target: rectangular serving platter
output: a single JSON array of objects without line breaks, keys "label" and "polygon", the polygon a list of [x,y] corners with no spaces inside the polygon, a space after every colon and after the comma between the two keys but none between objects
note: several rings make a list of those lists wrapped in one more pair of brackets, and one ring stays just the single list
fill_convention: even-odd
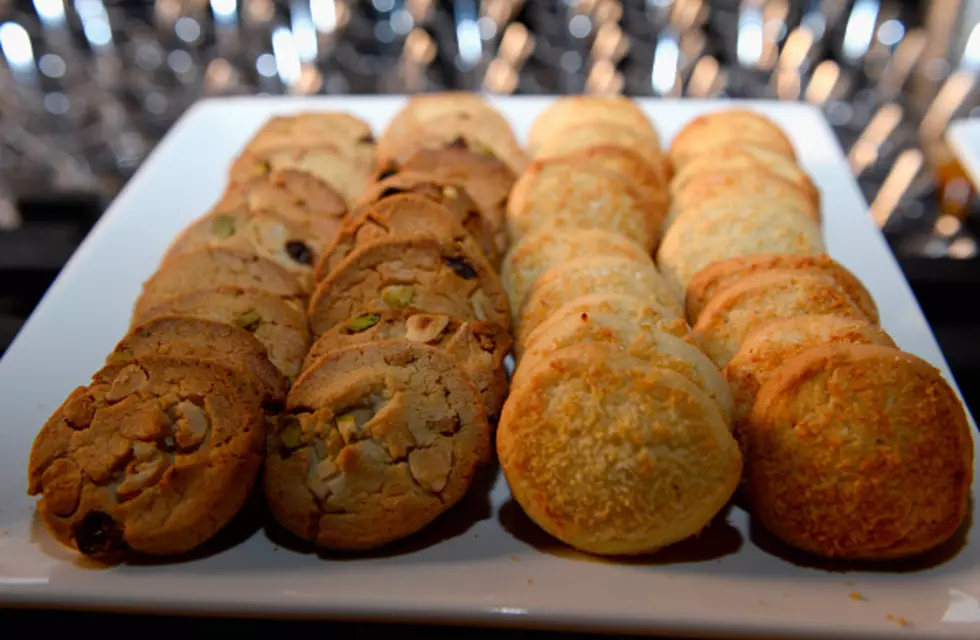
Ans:
[{"label": "rectangular serving platter", "polygon": [[[563,547],[536,529],[512,500],[501,476],[488,473],[460,504],[419,535],[369,557],[322,555],[300,548],[277,530],[263,528],[259,505],[242,515],[232,528],[199,553],[178,563],[101,567],[56,544],[34,517],[33,500],[26,496],[26,463],[34,434],[73,387],[86,382],[125,331],[132,304],[171,239],[184,225],[207,210],[224,188],[228,163],[258,126],[273,114],[312,109],[347,111],[367,120],[379,131],[405,100],[399,97],[255,98],[208,100],[195,105],[169,133],[78,249],[0,363],[0,603],[9,606],[61,607],[221,615],[344,618],[580,629],[697,636],[886,638],[895,637],[980,639],[980,528],[973,510],[970,525],[948,544],[925,557],[895,565],[842,565],[811,559],[791,551],[758,529],[738,506],[728,509],[700,536],[648,558],[616,562],[593,559]],[[904,349],[933,363],[953,380],[932,333],[884,239],[874,225],[833,134],[820,112],[806,105],[756,102],[746,104],[776,120],[792,137],[802,164],[822,191],[825,234],[830,253],[864,280],[880,307],[883,326]],[[732,106],[732,102],[639,100],[667,143],[682,124],[704,111]],[[522,139],[550,98],[519,97],[493,99]]]}]

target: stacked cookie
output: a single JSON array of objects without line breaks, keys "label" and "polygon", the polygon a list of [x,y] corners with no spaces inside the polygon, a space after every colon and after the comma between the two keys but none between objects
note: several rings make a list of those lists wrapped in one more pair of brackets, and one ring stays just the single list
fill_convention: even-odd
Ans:
[{"label": "stacked cookie", "polygon": [[734,411],[727,383],[711,360],[690,343],[681,299],[651,261],[668,211],[667,182],[669,171],[656,134],[643,112],[624,98],[575,97],[557,101],[535,121],[529,140],[537,157],[513,187],[507,209],[507,226],[513,245],[503,262],[502,277],[515,313],[517,366],[497,434],[498,456],[514,497],[533,520],[549,533],[573,546],[597,554],[632,554],[649,552],[699,532],[729,500],[740,479],[741,457],[728,427]]},{"label": "stacked cookie", "polygon": [[509,303],[495,270],[506,248],[503,206],[524,157],[505,120],[481,99],[468,93],[415,96],[394,118],[378,142],[379,171],[318,260],[314,273],[316,283],[308,307],[309,324],[315,341],[288,396],[285,415],[270,438],[265,477],[266,496],[275,518],[293,533],[322,547],[367,550],[419,531],[464,495],[481,463],[490,459],[490,427],[495,423],[508,388],[503,361],[511,346]]},{"label": "stacked cookie", "polygon": [[724,372],[734,397],[734,431],[746,462],[745,491],[754,513],[767,528],[790,544],[818,555],[858,559],[883,559],[913,555],[941,543],[955,531],[966,514],[972,470],[972,445],[963,407],[937,370],[918,358],[901,352],[878,324],[878,312],[870,294],[853,274],[823,253],[818,192],[805,172],[796,164],[792,145],[777,125],[750,111],[729,109],[696,118],[679,132],[672,146],[672,204],[664,240],[657,254],[658,266],[675,291],[684,291],[686,316],[693,325],[692,339]]},{"label": "stacked cookie", "polygon": [[171,245],[155,275],[146,282],[134,310],[132,327],[87,386],[77,388],[43,427],[34,444],[29,465],[29,492],[42,495],[38,511],[58,540],[88,555],[110,555],[127,549],[152,555],[184,553],[210,538],[233,517],[249,496],[265,456],[268,425],[274,423],[311,344],[304,304],[312,289],[315,263],[335,234],[357,184],[365,185],[374,171],[373,139],[366,124],[343,114],[311,114],[273,119],[254,136],[233,166],[227,192],[213,209],[187,227]]}]

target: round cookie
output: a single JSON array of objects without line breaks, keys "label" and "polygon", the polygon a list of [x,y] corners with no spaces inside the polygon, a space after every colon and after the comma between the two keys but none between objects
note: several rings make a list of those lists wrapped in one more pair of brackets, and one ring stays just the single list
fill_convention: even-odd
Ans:
[{"label": "round cookie", "polygon": [[423,528],[464,496],[479,465],[490,457],[489,427],[478,392],[450,355],[428,346],[403,340],[391,340],[348,347],[325,356],[299,378],[287,398],[287,413],[271,438],[265,469],[265,491],[272,513],[287,529],[319,546],[337,549],[369,549],[403,538]]},{"label": "round cookie", "polygon": [[659,147],[659,138],[650,121],[640,108],[631,99],[620,96],[579,95],[559,98],[555,100],[543,111],[537,117],[533,123],[528,138],[528,146],[534,156],[549,140],[563,135],[566,129],[582,129],[609,124],[624,127],[650,140]]},{"label": "round cookie", "polygon": [[890,336],[883,330],[865,321],[841,316],[823,315],[805,315],[771,320],[759,326],[748,334],[736,353],[725,366],[724,375],[731,389],[735,404],[735,419],[736,435],[739,426],[749,415],[759,389],[783,364],[793,357],[815,347],[831,344],[869,344],[897,348]]},{"label": "round cookie", "polygon": [[726,424],[731,424],[733,416],[733,399],[727,383],[715,365],[698,349],[681,338],[653,327],[634,324],[613,313],[593,312],[582,312],[576,315],[566,314],[557,320],[550,318],[546,330],[537,331],[534,340],[529,339],[513,378],[513,386],[518,387],[524,383],[524,373],[534,370],[535,365],[549,354],[572,345],[592,342],[609,344],[620,351],[643,360],[650,366],[675,371],[694,383],[715,402]]},{"label": "round cookie", "polygon": [[302,362],[310,346],[310,337],[304,310],[298,301],[287,300],[260,290],[231,287],[219,287],[214,289],[194,291],[166,299],[155,306],[139,309],[133,320],[133,325],[138,326],[160,316],[177,315],[198,317],[240,327],[255,337],[264,347],[269,358],[290,384],[299,374]]},{"label": "round cookie", "polygon": [[601,256],[580,258],[560,264],[543,273],[528,292],[521,310],[516,343],[518,348],[525,344],[527,336],[561,306],[580,296],[593,293],[616,293],[630,295],[657,303],[683,317],[683,309],[664,280],[652,265],[618,256]]},{"label": "round cookie", "polygon": [[586,229],[545,227],[526,235],[510,249],[502,264],[500,275],[502,283],[508,294],[512,311],[516,316],[528,291],[540,275],[552,267],[578,257],[606,255],[620,256],[653,265],[645,249],[621,233],[596,229]]},{"label": "round cookie", "polygon": [[110,364],[95,375],[90,386],[77,388],[41,429],[30,453],[28,494],[42,496],[37,511],[56,539],[88,556],[106,556],[129,550],[145,554],[170,555],[190,551],[217,533],[238,511],[250,493],[261,464],[266,435],[265,420],[260,399],[251,386],[231,370],[216,363],[151,356]]},{"label": "round cookie", "polygon": [[616,555],[649,553],[700,532],[727,502],[739,484],[742,462],[738,448],[714,403],[690,381],[674,371],[657,368],[605,344],[581,344],[551,353],[526,374],[524,385],[514,387],[504,409],[497,432],[497,447],[500,463],[513,496],[533,521],[553,536],[581,550],[595,554]]},{"label": "round cookie", "polygon": [[507,204],[507,227],[510,240],[515,243],[532,231],[548,226],[564,228],[597,228],[622,233],[650,251],[658,244],[660,220],[652,219],[643,195],[626,176],[603,166],[595,160],[554,158],[535,161],[515,184]]},{"label": "round cookie", "polygon": [[331,112],[307,112],[272,117],[256,132],[246,146],[248,152],[260,154],[265,151],[293,148],[299,149],[333,145],[352,158],[359,158],[369,154],[373,157],[375,141],[370,125],[350,114],[335,111]]},{"label": "round cookie", "polygon": [[287,269],[267,258],[227,248],[218,247],[202,249],[177,256],[165,262],[151,278],[144,283],[141,294],[135,305],[134,316],[140,316],[146,310],[162,303],[171,297],[199,290],[211,289],[222,286],[258,289],[285,298],[301,298],[307,293],[299,282]]},{"label": "round cookie", "polygon": [[[655,185],[658,190],[665,190],[668,181],[667,160],[659,145],[658,141],[643,132],[618,123],[602,122],[595,122],[582,125],[572,125],[564,128],[542,145],[537,151],[534,159],[575,156],[582,154],[589,155],[590,151],[602,149],[606,151],[597,155],[604,156],[611,150],[618,150],[622,156],[639,161],[642,168],[631,168],[630,173],[641,177],[640,181],[650,187]],[[625,162],[621,161],[619,166],[624,166]]]},{"label": "round cookie", "polygon": [[414,94],[410,96],[401,110],[396,113],[383,132],[379,141],[379,146],[397,145],[397,141],[422,123],[440,119],[447,116],[462,114],[477,118],[481,117],[492,118],[496,113],[483,97],[476,93],[461,91],[450,91]]},{"label": "round cookie", "polygon": [[762,387],[742,435],[748,442],[746,492],[756,516],[766,528],[790,545],[820,556],[847,559],[885,560],[916,555],[944,542],[957,530],[968,513],[974,458],[971,430],[962,404],[938,370],[919,358],[891,348],[872,345],[835,344],[811,349],[780,366]]},{"label": "round cookie", "polygon": [[762,201],[741,202],[729,201],[713,209],[692,210],[680,216],[665,235],[656,257],[658,268],[679,297],[683,297],[688,285],[695,274],[708,265],[722,259],[765,253],[782,253],[800,255],[814,255],[826,252],[819,226],[803,213]]},{"label": "round cookie", "polygon": [[321,358],[333,351],[352,345],[395,339],[403,339],[441,349],[454,357],[463,371],[478,389],[491,422],[495,422],[506,398],[508,383],[503,361],[511,347],[511,338],[505,329],[494,323],[482,322],[469,322],[443,314],[432,314],[411,309],[399,310],[388,309],[364,313],[322,334],[311,349],[303,364],[304,370],[310,368]]},{"label": "round cookie", "polygon": [[260,153],[244,152],[231,166],[229,178],[231,183],[253,179],[258,176],[268,175],[275,171],[289,169],[308,173],[327,184],[344,198],[349,207],[359,198],[369,184],[376,165],[373,153],[368,157],[354,159],[345,156],[337,146],[325,145],[312,148],[285,148],[264,150]]},{"label": "round cookie", "polygon": [[687,287],[686,300],[687,317],[692,322],[696,322],[703,309],[717,293],[746,276],[775,269],[787,270],[819,270],[836,281],[873,324],[879,324],[879,314],[873,298],[858,278],[843,266],[825,254],[809,256],[801,255],[764,253],[720,260],[710,264],[696,273]]},{"label": "round cookie", "polygon": [[758,273],[744,278],[718,293],[705,308],[691,332],[691,338],[718,367],[724,367],[739,349],[748,334],[768,320],[804,315],[837,315],[867,322],[866,317],[834,280],[819,271],[776,270]]},{"label": "round cookie", "polygon": [[780,127],[763,115],[744,109],[728,109],[709,113],[697,117],[689,122],[677,133],[671,144],[669,156],[675,170],[681,170],[694,159],[714,154],[718,148],[735,143],[745,143],[768,149],[790,160],[795,160],[795,153],[792,143]]},{"label": "round cookie", "polygon": [[446,208],[479,244],[481,249],[496,270],[499,266],[502,255],[496,243],[495,228],[476,203],[461,185],[436,180],[426,174],[414,172],[400,172],[371,185],[358,202],[357,209],[371,205],[396,195],[407,194],[423,197]]},{"label": "round cookie", "polygon": [[117,345],[107,360],[107,364],[147,356],[165,356],[182,359],[194,359],[218,362],[254,382],[262,395],[263,401],[267,406],[283,406],[288,388],[284,376],[269,360],[264,345],[244,329],[220,322],[187,316],[159,316],[131,330]]},{"label": "round cookie", "polygon": [[214,207],[214,211],[244,210],[253,213],[273,213],[281,217],[302,223],[316,223],[322,237],[330,239],[341,223],[347,210],[347,203],[340,194],[326,183],[310,173],[294,169],[276,169],[267,174],[258,175],[246,180],[229,184],[221,199]]},{"label": "round cookie", "polygon": [[381,308],[405,308],[410,306],[432,313],[441,313],[469,321],[490,321],[507,329],[510,319],[507,298],[496,275],[483,256],[468,249],[466,244],[430,236],[397,236],[370,244],[354,252],[319,285],[310,302],[308,316],[311,329],[317,336],[352,317]]},{"label": "round cookie", "polygon": [[252,213],[245,210],[225,210],[211,213],[190,224],[171,244],[161,261],[166,262],[174,257],[204,248],[223,247],[257,255],[274,261],[292,274],[307,292],[312,291],[314,280],[314,267],[337,230],[334,221],[328,219],[324,225],[315,222],[301,223],[270,213]]},{"label": "round cookie", "polygon": [[316,275],[318,281],[324,280],[356,250],[381,240],[418,235],[429,235],[465,246],[468,252],[483,255],[479,244],[455,218],[450,211],[426,198],[412,194],[398,194],[371,205],[357,208],[349,217],[317,266]]}]

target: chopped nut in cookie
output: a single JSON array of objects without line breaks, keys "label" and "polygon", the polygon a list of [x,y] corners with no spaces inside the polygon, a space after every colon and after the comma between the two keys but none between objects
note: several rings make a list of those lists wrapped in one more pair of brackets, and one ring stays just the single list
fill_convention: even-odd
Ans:
[{"label": "chopped nut in cookie", "polygon": [[452,466],[452,443],[447,440],[441,440],[432,446],[415,450],[409,456],[409,467],[412,475],[420,485],[430,491],[438,493],[445,488]]},{"label": "chopped nut in cookie", "polygon": [[74,461],[63,458],[54,461],[44,472],[42,479],[43,494],[50,512],[58,516],[65,517],[71,516],[76,510],[80,500],[82,485],[82,478],[81,469]]},{"label": "chopped nut in cookie", "polygon": [[140,390],[148,381],[147,373],[139,366],[134,364],[126,367],[119,372],[105,397],[108,402],[116,402],[121,399]]},{"label": "chopped nut in cookie", "polygon": [[449,316],[441,314],[416,314],[407,319],[406,324],[406,338],[411,341],[424,343],[433,341],[440,337],[443,332],[449,324]]}]

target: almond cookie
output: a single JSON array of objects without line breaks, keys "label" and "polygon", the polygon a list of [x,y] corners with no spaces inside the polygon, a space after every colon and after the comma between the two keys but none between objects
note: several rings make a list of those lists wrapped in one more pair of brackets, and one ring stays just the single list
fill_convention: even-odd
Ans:
[{"label": "almond cookie", "polygon": [[497,158],[471,151],[462,142],[438,149],[425,149],[417,152],[397,167],[388,167],[389,171],[422,173],[435,180],[461,185],[477,204],[493,229],[498,252],[502,255],[506,252],[508,245],[505,214],[506,204],[511,190],[516,180],[516,174]]},{"label": "almond cookie", "polygon": [[831,558],[881,560],[915,555],[946,541],[958,529],[968,513],[974,453],[971,431],[963,406],[940,372],[923,360],[891,348],[873,345],[836,344],[811,349],[780,366],[762,387],[743,433],[749,444],[746,465],[747,496],[760,522],[785,543],[814,554]]},{"label": "almond cookie", "polygon": [[501,256],[500,250],[496,243],[494,227],[484,214],[481,209],[461,185],[437,180],[426,174],[414,172],[400,172],[370,186],[358,202],[355,210],[371,205],[396,195],[407,194],[423,197],[446,208],[453,216],[479,244],[484,254],[495,268],[499,268]]},{"label": "almond cookie", "polygon": [[258,394],[234,372],[216,363],[154,356],[146,356],[110,364],[95,375],[89,387],[78,387],[40,430],[30,454],[28,494],[42,496],[37,511],[56,539],[90,556],[112,555],[129,549],[144,554],[172,555],[189,551],[213,536],[236,514],[250,493],[260,467],[266,435],[265,419]]},{"label": "almond cookie", "polygon": [[273,213],[281,217],[304,224],[314,223],[321,229],[320,236],[330,239],[339,226],[347,210],[347,203],[339,193],[325,182],[310,173],[294,169],[276,169],[267,174],[262,174],[246,180],[230,184],[220,200],[214,207],[214,211],[232,211],[241,210],[253,213]]},{"label": "almond cookie", "polygon": [[728,385],[716,366],[698,349],[675,335],[647,326],[637,325],[613,313],[593,312],[582,312],[576,315],[565,314],[558,320],[550,319],[546,330],[536,331],[535,339],[529,340],[513,378],[514,387],[521,386],[524,381],[523,374],[534,369],[535,365],[550,353],[577,344],[595,342],[608,344],[655,367],[668,369],[679,373],[692,382],[715,402],[726,424],[731,424],[733,413],[733,401]]},{"label": "almond cookie", "polygon": [[750,144],[770,150],[790,160],[795,160],[795,153],[792,143],[780,127],[765,116],[745,109],[729,109],[701,115],[688,123],[677,133],[672,142],[669,156],[675,170],[681,170],[692,160],[713,154],[721,147],[735,143]]},{"label": "almond cookie", "polygon": [[211,213],[190,224],[171,244],[162,260],[166,262],[174,257],[204,248],[221,247],[237,250],[271,259],[290,272],[307,292],[312,290],[314,282],[314,267],[337,230],[333,219],[318,225],[316,221],[301,223],[270,213],[251,213],[245,210],[226,210]]},{"label": "almond cookie", "polygon": [[310,346],[310,338],[304,309],[298,301],[284,299],[260,290],[231,287],[220,287],[215,289],[195,291],[169,298],[157,305],[139,310],[133,321],[135,327],[158,317],[173,315],[198,317],[240,327],[255,337],[264,346],[267,356],[290,384],[300,372],[301,364]]},{"label": "almond cookie", "polygon": [[266,151],[292,148],[297,149],[313,148],[325,145],[336,147],[352,158],[363,157],[370,154],[373,158],[375,142],[371,127],[365,122],[349,114],[340,112],[305,112],[289,115],[275,116],[268,120],[253,136],[246,146],[246,151],[260,154]]},{"label": "almond cookie", "polygon": [[659,239],[659,221],[652,217],[643,195],[626,176],[603,166],[595,160],[554,158],[535,161],[515,184],[507,204],[507,227],[510,241],[515,243],[530,232],[549,226],[564,228],[597,228],[622,233],[644,247],[648,251],[655,249]]},{"label": "almond cookie", "polygon": [[328,353],[351,345],[395,339],[403,339],[441,349],[453,356],[463,371],[479,390],[491,422],[495,422],[506,396],[508,384],[503,362],[511,346],[511,338],[503,328],[493,323],[481,322],[468,322],[442,314],[425,313],[414,309],[396,310],[371,311],[350,319],[320,336],[305,359],[303,369],[308,369]]},{"label": "almond cookie", "polygon": [[554,266],[578,257],[607,255],[623,257],[652,265],[651,259],[643,247],[620,233],[598,229],[584,229],[545,227],[526,235],[512,247],[503,261],[500,276],[504,287],[508,294],[512,311],[516,316],[528,291],[541,274]]},{"label": "almond cookie", "polygon": [[657,255],[657,265],[664,277],[674,289],[676,296],[683,298],[693,276],[709,264],[723,259],[765,253],[782,253],[800,255],[824,254],[825,250],[819,226],[810,218],[801,212],[762,201],[741,202],[734,200],[718,204],[718,208],[693,210],[681,215],[665,235]]},{"label": "almond cookie", "polygon": [[165,356],[182,359],[193,359],[217,362],[254,382],[262,395],[263,401],[269,407],[282,407],[288,387],[282,374],[269,360],[264,346],[246,330],[220,322],[187,316],[160,316],[131,330],[117,345],[107,360],[107,364],[134,358],[139,359],[145,356]]},{"label": "almond cookie", "polygon": [[695,274],[687,288],[686,302],[687,316],[691,322],[696,322],[703,309],[716,294],[732,284],[749,275],[774,269],[789,270],[803,269],[808,270],[818,269],[836,281],[873,324],[879,324],[879,313],[871,295],[857,277],[840,264],[825,254],[810,256],[765,253],[720,260],[710,264]]},{"label": "almond cookie", "polygon": [[420,530],[464,496],[479,465],[490,457],[489,427],[478,392],[451,356],[432,347],[402,339],[352,346],[324,356],[298,379],[287,399],[287,413],[270,439],[265,471],[265,491],[272,513],[287,529],[319,546],[337,549],[366,549],[378,547]]},{"label": "almond cookie", "polygon": [[607,344],[590,343],[573,346],[551,353],[525,374],[526,383],[514,387],[505,406],[497,432],[497,447],[500,463],[513,496],[533,521],[561,541],[592,554],[614,555],[649,553],[700,532],[727,502],[739,483],[742,464],[739,450],[714,402],[684,376],[628,355]]},{"label": "almond cookie", "polygon": [[739,349],[746,336],[768,320],[804,315],[837,315],[857,320],[867,321],[866,317],[835,281],[818,270],[798,271],[777,269],[748,276],[719,292],[705,308],[691,332],[692,340],[720,367],[724,367]]},{"label": "almond cookie", "polygon": [[317,266],[316,275],[318,282],[326,279],[332,271],[339,267],[348,256],[358,249],[381,240],[404,236],[427,235],[464,245],[469,252],[482,254],[479,244],[453,216],[447,209],[426,198],[412,194],[398,194],[371,205],[354,209]]},{"label": "almond cookie", "polygon": [[352,317],[381,308],[403,309],[410,306],[432,313],[441,313],[469,321],[490,321],[507,329],[510,320],[507,298],[496,275],[483,256],[468,249],[466,244],[435,237],[419,236],[397,236],[370,244],[354,252],[319,285],[310,302],[308,315],[312,332],[317,336]]},{"label": "almond cookie", "polygon": [[652,124],[640,107],[628,98],[617,96],[612,97],[606,96],[580,95],[558,98],[539,114],[532,125],[528,138],[528,145],[533,156],[551,140],[564,135],[566,129],[586,129],[610,124],[623,127],[651,141],[659,148],[659,138]]},{"label": "almond cookie", "polygon": [[290,148],[268,149],[258,153],[246,151],[232,165],[229,178],[231,183],[250,180],[258,176],[266,176],[275,171],[289,169],[308,173],[327,184],[341,195],[350,207],[359,198],[369,184],[375,168],[375,162],[373,152],[367,157],[353,159],[346,157],[337,146],[325,145],[312,148]]},{"label": "almond cookie", "polygon": [[894,341],[882,329],[862,320],[839,316],[825,315],[806,315],[772,320],[764,323],[748,334],[738,350],[725,367],[724,374],[730,386],[735,404],[735,419],[736,435],[739,426],[749,415],[760,387],[768,381],[783,363],[809,349],[828,344],[872,344],[896,348]]},{"label": "almond cookie", "polygon": [[520,313],[516,344],[520,346],[526,344],[526,337],[562,305],[580,296],[595,293],[612,293],[625,294],[651,301],[669,309],[679,317],[683,317],[683,309],[664,280],[652,265],[618,256],[581,257],[558,265],[543,273],[528,292]]},{"label": "almond cookie", "polygon": [[[665,191],[669,177],[667,169],[667,160],[656,140],[630,127],[615,123],[600,122],[588,123],[583,126],[573,125],[563,129],[539,148],[535,158],[563,157],[595,154],[596,150],[603,149],[607,151],[596,155],[605,156],[612,150],[617,150],[619,156],[629,158],[629,172],[640,177],[640,181],[651,187],[655,184],[658,191]],[[626,161],[619,160],[620,168],[627,166]]]},{"label": "almond cookie", "polygon": [[224,286],[259,289],[283,298],[301,298],[306,293],[299,281],[287,270],[276,262],[264,257],[227,248],[218,247],[201,249],[174,257],[163,264],[153,277],[144,283],[141,295],[135,304],[134,316],[140,316],[148,309],[163,303],[169,298],[190,292]]}]

